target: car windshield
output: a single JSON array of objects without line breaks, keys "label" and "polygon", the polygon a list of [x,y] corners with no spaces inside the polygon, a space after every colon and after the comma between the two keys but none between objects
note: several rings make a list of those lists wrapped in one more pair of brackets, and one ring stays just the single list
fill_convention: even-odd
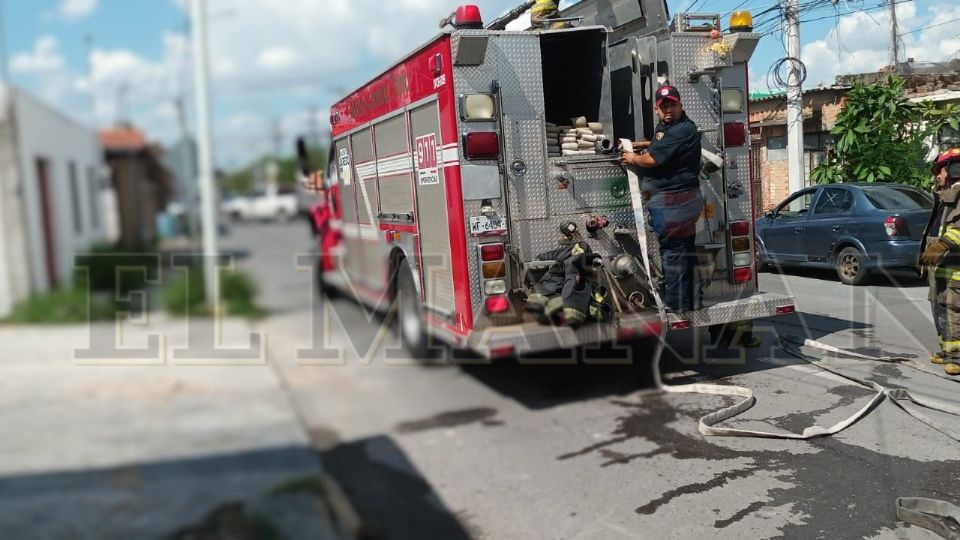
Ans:
[{"label": "car windshield", "polygon": [[924,192],[907,186],[873,186],[864,188],[864,194],[875,208],[883,210],[898,210],[927,209],[932,208],[933,204],[931,196]]}]

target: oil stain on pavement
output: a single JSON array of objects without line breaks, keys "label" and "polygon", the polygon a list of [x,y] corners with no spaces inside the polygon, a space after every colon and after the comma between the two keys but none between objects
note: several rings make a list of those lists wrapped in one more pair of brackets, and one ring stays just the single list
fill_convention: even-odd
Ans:
[{"label": "oil stain on pavement", "polygon": [[[607,459],[601,466],[621,466],[641,458],[666,455],[678,460],[694,459],[703,461],[752,460],[750,465],[722,471],[703,481],[676,487],[646,502],[634,510],[638,515],[651,515],[681,496],[705,493],[724,486],[731,481],[748,477],[759,471],[774,471],[778,480],[790,484],[790,488],[773,488],[766,493],[769,502],[752,502],[728,518],[715,521],[714,528],[728,527],[764,508],[791,505],[793,514],[808,517],[804,523],[784,525],[780,530],[786,538],[859,538],[872,536],[897,524],[893,504],[896,498],[912,496],[951,500],[960,500],[960,460],[926,462],[885,454],[845,443],[836,438],[823,438],[797,443],[809,445],[815,452],[796,454],[765,450],[738,450],[715,444],[697,433],[683,433],[669,426],[679,419],[688,418],[692,421],[716,409],[679,408],[662,395],[648,395],[633,403],[615,399],[612,403],[627,412],[617,419],[617,427],[608,440],[559,456],[558,460],[568,460],[595,453]],[[623,454],[609,448],[632,439],[646,440],[657,445],[655,450],[639,454]],[[860,390],[835,390],[842,403],[851,403],[863,397]],[[791,416],[778,422],[779,427],[786,429],[799,425],[800,418]],[[805,413],[807,426],[817,413]]]}]

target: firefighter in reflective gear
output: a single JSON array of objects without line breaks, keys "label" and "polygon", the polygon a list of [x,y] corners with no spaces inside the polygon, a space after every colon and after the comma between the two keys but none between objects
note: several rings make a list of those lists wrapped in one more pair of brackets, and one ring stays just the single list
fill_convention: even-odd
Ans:
[{"label": "firefighter in reflective gear", "polygon": [[[544,28],[546,23],[551,19],[557,18],[560,14],[556,0],[537,0],[530,11],[531,15],[531,27],[538,29]],[[567,23],[562,21],[550,23],[549,28],[554,29],[564,28],[568,27]]]},{"label": "firefighter in reflective gear", "polygon": [[937,201],[929,234],[936,234],[940,236],[927,238],[924,250],[920,257],[921,264],[928,268],[928,277],[930,284],[930,298],[936,327],[939,335],[940,351],[931,355],[931,362],[944,365],[945,372],[950,375],[960,375],[960,148],[954,148],[938,156],[932,171],[936,176],[936,193]]}]

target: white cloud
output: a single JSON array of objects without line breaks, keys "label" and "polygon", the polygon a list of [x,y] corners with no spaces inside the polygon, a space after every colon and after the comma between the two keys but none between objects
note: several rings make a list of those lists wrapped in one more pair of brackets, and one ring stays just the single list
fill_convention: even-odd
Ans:
[{"label": "white cloud", "polygon": [[[808,69],[806,87],[815,87],[819,84],[831,85],[837,75],[872,72],[890,64],[890,17],[887,11],[879,10],[868,13],[860,11],[840,17],[838,24],[825,38],[807,43],[802,48],[801,57]],[[900,54],[901,61],[911,57],[919,61],[941,61],[949,59],[960,51],[960,38],[954,25],[946,25],[930,28],[926,27],[942,21],[960,17],[960,6],[945,3],[932,6],[924,14],[918,14],[915,3],[902,3],[897,6],[897,17],[901,33]]]},{"label": "white cloud", "polygon": [[43,35],[36,40],[33,51],[18,53],[14,55],[11,61],[11,69],[15,72],[31,74],[58,72],[64,69],[65,61],[60,51],[57,39],[50,35]]},{"label": "white cloud", "polygon": [[83,18],[89,15],[98,8],[99,0],[61,0],[58,10],[61,16],[69,20],[75,20]]}]

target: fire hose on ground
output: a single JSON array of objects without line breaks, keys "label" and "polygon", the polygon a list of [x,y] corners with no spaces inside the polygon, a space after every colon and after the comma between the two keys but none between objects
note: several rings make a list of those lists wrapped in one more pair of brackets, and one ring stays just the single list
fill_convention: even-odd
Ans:
[{"label": "fire hose on ground", "polygon": [[[850,416],[828,427],[816,425],[805,428],[802,433],[762,431],[717,426],[720,422],[731,419],[752,408],[756,402],[753,391],[747,387],[697,383],[693,384],[671,386],[663,383],[659,371],[660,355],[657,355],[652,367],[656,386],[659,391],[671,394],[705,394],[740,398],[738,402],[701,417],[698,423],[699,432],[705,436],[729,436],[803,440],[834,435],[853,425],[886,399],[912,417],[955,441],[960,442],[960,433],[933,419],[924,411],[931,410],[960,416],[960,406],[931,397],[914,394],[902,388],[887,388],[876,382],[855,377],[820,363],[817,359],[804,354],[800,347],[812,347],[837,355],[877,362],[900,362],[897,358],[871,356],[844,350],[811,340],[792,336],[781,336],[780,341],[784,351],[805,362],[859,386],[876,392],[866,404]],[[896,516],[903,521],[932,531],[944,538],[960,540],[960,508],[948,502],[921,498],[898,498],[896,502]],[[629,164],[626,168],[638,239],[649,284],[657,306],[661,323],[660,343],[664,342],[669,324],[652,272],[648,253],[647,220],[637,169]],[[621,150],[633,151],[632,141],[621,139]]]}]

